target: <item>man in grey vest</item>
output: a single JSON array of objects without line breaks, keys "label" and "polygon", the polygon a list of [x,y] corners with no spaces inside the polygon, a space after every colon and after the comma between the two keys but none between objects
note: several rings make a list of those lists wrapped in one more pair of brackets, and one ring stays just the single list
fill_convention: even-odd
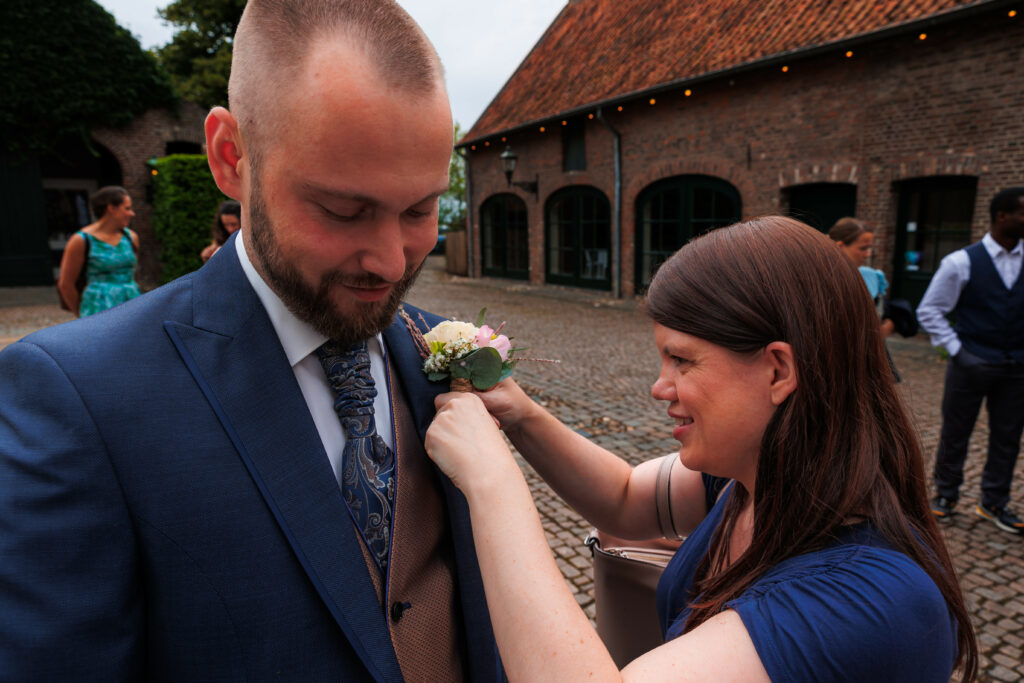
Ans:
[{"label": "man in grey vest", "polygon": [[[989,447],[981,484],[981,500],[974,512],[1009,534],[1024,535],[1024,522],[1009,509],[1010,489],[1024,425],[1024,278],[1020,277],[1024,240],[1024,187],[1012,187],[997,193],[990,204],[991,230],[979,242],[944,257],[916,312],[921,326],[930,333],[933,345],[946,347],[949,355],[942,405],[943,420],[934,473],[936,492],[931,511],[942,521],[948,521],[957,502],[969,440],[984,398],[989,416]],[[951,326],[945,316],[953,312],[956,324]]]}]

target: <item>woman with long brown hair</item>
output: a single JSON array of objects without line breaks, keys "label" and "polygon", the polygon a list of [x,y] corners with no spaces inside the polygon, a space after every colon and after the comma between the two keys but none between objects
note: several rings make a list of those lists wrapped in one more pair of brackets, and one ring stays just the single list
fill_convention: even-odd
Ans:
[{"label": "woman with long brown hair", "polygon": [[[670,475],[670,525],[687,538],[661,578],[658,601],[666,643],[624,667],[621,678],[646,680],[947,681],[956,667],[967,681],[975,677],[978,649],[953,567],[928,504],[920,444],[896,390],[869,298],[856,268],[825,236],[790,218],[768,217],[717,230],[690,242],[659,268],[644,305],[652,320],[662,368],[651,394],[665,403],[680,450]],[[660,535],[655,482],[661,462],[651,460],[635,468],[566,427],[507,380],[488,393],[442,396],[426,442],[428,453],[467,496],[491,619],[510,680],[619,679],[620,673],[568,589],[550,553],[528,486],[493,422],[497,420],[518,450],[563,498],[598,528],[620,538],[644,539]]]},{"label": "woman with long brown hair", "polygon": [[200,256],[204,263],[208,261],[226,242],[229,237],[241,227],[241,206],[239,202],[234,200],[225,200],[220,204],[214,217],[211,229],[212,241],[202,250]]}]

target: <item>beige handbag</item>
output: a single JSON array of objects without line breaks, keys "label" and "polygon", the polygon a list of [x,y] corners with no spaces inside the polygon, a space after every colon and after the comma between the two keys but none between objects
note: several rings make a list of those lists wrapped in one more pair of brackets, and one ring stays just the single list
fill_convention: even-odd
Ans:
[{"label": "beige handbag", "polygon": [[657,617],[655,595],[660,576],[682,540],[675,531],[671,516],[670,489],[671,468],[679,456],[673,454],[665,457],[659,470],[656,495],[659,521],[664,538],[647,541],[626,541],[612,537],[597,530],[592,530],[585,542],[591,549],[594,563],[594,592],[596,612],[597,631],[619,669],[641,655],[663,644],[660,625]]}]

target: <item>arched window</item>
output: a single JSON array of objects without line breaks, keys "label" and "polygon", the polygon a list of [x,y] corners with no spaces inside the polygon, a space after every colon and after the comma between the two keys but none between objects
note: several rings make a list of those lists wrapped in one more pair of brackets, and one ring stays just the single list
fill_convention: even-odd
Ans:
[{"label": "arched window", "polygon": [[606,196],[597,188],[582,186],[572,186],[558,191],[551,196],[546,205],[546,279],[548,283],[564,284],[610,290],[611,250],[610,205]]},{"label": "arched window", "polygon": [[481,207],[481,244],[483,260],[483,274],[487,276],[521,279],[527,279],[529,271],[528,228],[526,205],[521,198],[511,194],[498,194],[488,198]]},{"label": "arched window", "polygon": [[971,243],[971,226],[973,222],[978,179],[972,176],[932,176],[903,181],[894,186],[898,196],[898,211],[893,254],[893,280],[891,296],[908,300],[916,307],[944,256]]},{"label": "arched window", "polygon": [[182,154],[202,154],[202,145],[196,142],[179,140],[177,141],[168,141],[165,145],[165,155]]},{"label": "arched window", "polygon": [[811,183],[789,187],[784,193],[788,206],[788,215],[809,225],[826,234],[839,218],[856,216],[856,196],[857,186],[849,183]]},{"label": "arched window", "polygon": [[671,255],[692,238],[716,228],[732,224],[741,218],[741,202],[739,192],[726,181],[708,176],[688,175],[669,178],[658,181],[647,187],[638,195],[636,206],[636,281],[637,292],[646,289],[654,272]]}]

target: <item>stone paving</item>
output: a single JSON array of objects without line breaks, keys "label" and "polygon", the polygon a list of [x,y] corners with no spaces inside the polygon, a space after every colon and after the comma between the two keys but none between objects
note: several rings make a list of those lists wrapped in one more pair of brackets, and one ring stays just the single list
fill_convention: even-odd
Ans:
[{"label": "stone paving", "polygon": [[[433,257],[408,298],[411,303],[445,316],[472,321],[485,305],[489,324],[508,321],[507,332],[534,357],[560,360],[560,364],[522,363],[515,372],[519,383],[538,401],[566,423],[633,464],[677,450],[664,407],[650,397],[650,386],[657,374],[658,357],[651,338],[650,325],[633,300],[617,301],[603,293],[562,287],[537,287],[509,280],[471,280],[443,273],[441,257]],[[988,437],[984,411],[973,436],[959,513],[944,531],[975,621],[979,641],[981,681],[1024,681],[1024,538],[1012,537],[970,513],[978,499],[980,476]],[[590,526],[555,495],[526,464],[522,462],[556,559],[580,606],[594,619],[593,578],[589,550],[582,545]],[[901,389],[910,406],[925,449],[929,474],[940,425],[939,405],[945,364],[923,336],[911,340],[891,339],[889,348],[904,379]],[[53,288],[0,289],[0,347],[40,327],[66,321],[73,316],[58,309]],[[1024,513],[1024,476],[1019,471],[1010,506]]]}]

